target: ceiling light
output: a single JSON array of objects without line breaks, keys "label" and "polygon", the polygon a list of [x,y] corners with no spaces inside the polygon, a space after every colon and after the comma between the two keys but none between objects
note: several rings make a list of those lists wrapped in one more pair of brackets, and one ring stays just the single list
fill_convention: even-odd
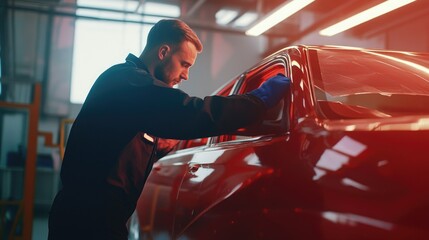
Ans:
[{"label": "ceiling light", "polygon": [[168,17],[174,18],[180,16],[180,9],[177,5],[167,4],[152,2],[145,2],[140,9],[140,12],[144,14],[158,15]]},{"label": "ceiling light", "polygon": [[216,19],[216,23],[221,25],[225,25],[229,23],[238,15],[238,11],[229,9],[220,9],[215,15]]},{"label": "ceiling light", "polygon": [[77,0],[77,4],[78,6],[87,7],[99,8],[110,9],[133,11],[137,7],[138,3],[137,1],[109,1],[89,0]]},{"label": "ceiling light", "polygon": [[257,36],[261,34],[280,22],[292,15],[316,0],[295,0],[293,1],[289,1],[281,5],[270,13],[263,19],[250,29],[246,31],[246,35]]},{"label": "ceiling light", "polygon": [[368,9],[353,16],[337,23],[331,26],[320,31],[319,34],[325,36],[331,36],[349,29],[360,24],[401,7],[415,1],[416,0],[389,0],[380,4]]},{"label": "ceiling light", "polygon": [[233,26],[238,27],[246,27],[248,26],[256,20],[258,16],[258,14],[254,12],[246,12],[245,14],[241,15],[238,19],[234,21]]}]

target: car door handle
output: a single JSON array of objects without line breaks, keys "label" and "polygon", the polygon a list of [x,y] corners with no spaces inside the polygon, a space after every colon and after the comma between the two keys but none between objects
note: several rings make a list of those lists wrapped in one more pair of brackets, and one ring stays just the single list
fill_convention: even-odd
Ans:
[{"label": "car door handle", "polygon": [[190,166],[189,164],[188,172],[191,173],[195,173],[200,167],[200,165],[196,164],[191,164]]}]

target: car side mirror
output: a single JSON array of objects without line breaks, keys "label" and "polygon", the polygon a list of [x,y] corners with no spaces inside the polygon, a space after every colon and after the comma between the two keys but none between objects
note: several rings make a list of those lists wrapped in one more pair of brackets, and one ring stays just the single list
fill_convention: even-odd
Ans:
[{"label": "car side mirror", "polygon": [[264,116],[264,118],[262,122],[258,124],[247,126],[248,127],[238,129],[235,134],[245,136],[252,136],[273,134],[284,133],[289,130],[290,122],[290,114],[289,116],[291,102],[289,101],[290,97],[285,97],[275,106],[267,111]]}]

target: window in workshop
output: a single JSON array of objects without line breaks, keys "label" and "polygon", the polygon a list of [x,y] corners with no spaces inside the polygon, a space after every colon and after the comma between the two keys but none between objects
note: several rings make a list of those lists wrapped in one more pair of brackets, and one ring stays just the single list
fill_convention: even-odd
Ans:
[{"label": "window in workshop", "polygon": [[[126,57],[130,53],[139,56],[146,43],[146,39],[148,32],[154,23],[163,18],[174,18],[180,16],[180,10],[178,6],[147,1],[142,2],[138,1],[108,0],[109,1],[89,0],[78,0],[77,4],[82,8],[78,8],[76,15],[81,16],[77,18],[75,26],[74,47],[72,76],[70,102],[79,104],[83,103],[92,85],[99,75],[108,68],[113,65],[124,62]],[[96,20],[88,19],[88,17],[92,17],[105,20]],[[143,16],[142,13],[151,14],[151,16]]]}]

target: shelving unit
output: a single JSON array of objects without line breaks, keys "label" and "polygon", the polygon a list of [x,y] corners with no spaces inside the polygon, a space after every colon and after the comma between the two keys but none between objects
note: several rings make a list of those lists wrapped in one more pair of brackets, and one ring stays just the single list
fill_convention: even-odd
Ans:
[{"label": "shelving unit", "polygon": [[[36,168],[35,181],[35,188],[34,205],[39,206],[47,206],[51,205],[54,198],[58,190],[59,186],[59,171],[49,168]],[[0,167],[0,182],[2,183],[0,195],[0,199],[7,200],[7,199],[14,200],[21,199],[23,198],[24,170],[23,168],[11,167]]]},{"label": "shelving unit", "polygon": [[[9,171],[6,171],[6,175],[20,174],[24,174],[22,180],[23,190],[21,199],[11,201],[2,199],[0,203],[2,207],[18,206],[19,214],[16,214],[14,222],[17,222],[22,214],[22,236],[15,236],[15,231],[13,228],[8,237],[8,239],[19,239],[30,240],[32,235],[32,231],[35,190],[36,168],[37,148],[38,126],[41,101],[41,85],[37,82],[34,87],[32,103],[27,104],[23,103],[15,103],[0,101],[0,109],[24,111],[28,112],[28,120],[26,152],[25,166],[22,169],[22,173],[13,170]],[[4,217],[2,213],[2,218]]]}]

